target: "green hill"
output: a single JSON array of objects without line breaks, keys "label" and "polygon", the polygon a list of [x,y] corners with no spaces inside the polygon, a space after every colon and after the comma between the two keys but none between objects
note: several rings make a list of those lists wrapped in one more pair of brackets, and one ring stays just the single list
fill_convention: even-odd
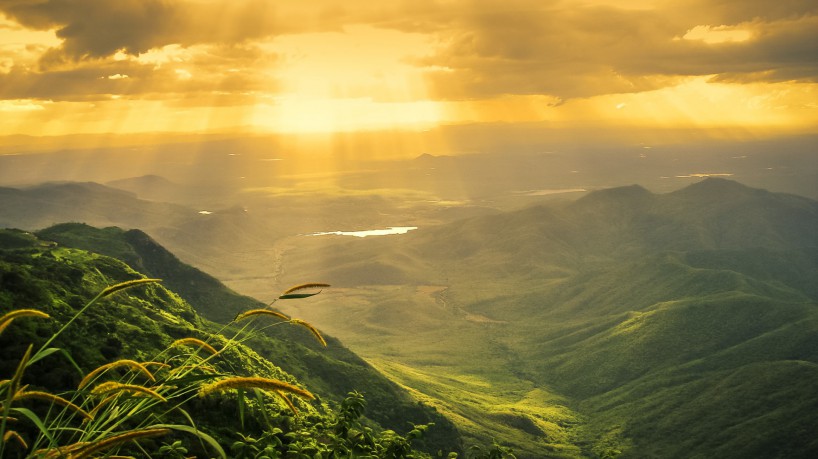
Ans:
[{"label": "green hill", "polygon": [[[817,432],[818,294],[818,202],[798,196],[768,192],[723,179],[707,179],[675,192],[658,195],[638,186],[600,190],[575,201],[536,206],[421,228],[403,235],[379,238],[293,237],[277,252],[276,288],[315,279],[333,284],[333,288],[303,302],[276,302],[283,312],[308,320],[342,341],[402,388],[385,383],[370,367],[331,339],[328,350],[318,349],[304,329],[275,327],[272,340],[251,344],[284,371],[328,398],[340,399],[350,387],[367,392],[372,418],[399,431],[398,420],[411,419],[451,426],[412,401],[418,398],[452,420],[468,443],[510,445],[519,458],[562,457],[815,457]],[[42,253],[76,247],[115,256],[148,275],[166,278],[165,284],[194,308],[178,311],[193,327],[228,320],[239,310],[259,303],[225,290],[217,281],[183,264],[140,231],[69,224],[38,232]],[[37,275],[82,284],[83,276],[64,263]],[[227,215],[215,232],[250,223]],[[26,283],[10,275],[11,285],[26,292]],[[31,304],[51,297],[36,297],[40,288],[30,288]],[[417,419],[394,405],[417,408]]]},{"label": "green hill", "polygon": [[[470,424],[492,426],[523,456],[720,457],[815,457],[818,415],[811,409],[818,401],[815,371],[818,355],[818,202],[797,196],[767,192],[722,179],[708,179],[676,192],[656,195],[636,186],[597,191],[571,203],[539,206],[418,230],[394,240],[316,243],[315,252],[362,268],[390,262],[393,284],[402,284],[402,303],[378,283],[349,283],[327,268],[309,262],[314,253],[304,250],[286,263],[347,288],[362,327],[345,327],[322,298],[304,315],[340,337],[358,353],[385,366],[393,378],[415,388],[462,417],[455,417],[469,435],[490,441]],[[499,426],[490,421],[497,412],[525,417],[541,427],[541,434],[509,422]],[[469,387],[445,383],[457,378],[491,387],[490,397],[477,398]],[[551,395],[532,400],[532,390]],[[378,335],[378,346],[368,344]]]},{"label": "green hill", "polygon": [[[228,310],[232,312],[265,306],[231,292],[207,275],[184,265],[142,233],[111,228],[100,230],[77,223],[49,229],[39,236],[16,230],[0,230],[0,314],[23,307],[41,309],[53,318],[49,321],[17,320],[0,335],[0,375],[7,379],[12,374],[28,343],[40,344],[84,304],[106,286],[143,276],[119,259],[70,246],[94,247],[132,262],[152,275],[163,274],[170,284],[186,285],[185,293],[214,314]],[[435,423],[418,445],[432,452],[460,450],[457,433],[448,421],[419,403],[333,339],[325,350],[314,344],[315,340],[304,327],[280,326],[258,335],[239,347],[238,360],[226,362],[221,371],[242,375],[262,375],[302,384],[334,407],[351,391],[356,390],[364,394],[368,402],[367,415],[373,427],[405,433],[414,424]],[[125,358],[143,361],[157,354],[175,340],[188,337],[203,339],[230,333],[219,324],[199,315],[192,303],[163,286],[154,285],[127,291],[105,300],[81,315],[52,345],[66,350],[72,360],[53,355],[27,369],[24,384],[59,392],[75,386],[83,374],[107,362]],[[227,435],[223,430],[235,425],[238,409],[234,404],[218,415],[201,413],[200,427],[217,435]],[[332,411],[318,411],[317,416],[332,416]]]}]

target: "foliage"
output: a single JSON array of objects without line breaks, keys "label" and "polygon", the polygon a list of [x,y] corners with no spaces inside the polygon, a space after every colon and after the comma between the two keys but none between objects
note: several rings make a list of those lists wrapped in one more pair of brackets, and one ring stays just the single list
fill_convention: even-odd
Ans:
[{"label": "foliage", "polygon": [[[107,259],[97,258],[98,271],[77,277],[63,267],[88,255],[63,249],[29,250],[24,243],[15,249],[19,261],[41,258],[54,261],[56,279],[37,281],[25,265],[3,262],[0,281],[9,286],[7,301],[26,289],[40,292],[50,314],[31,309],[9,311],[0,318],[0,333],[12,335],[10,339],[31,338],[32,345],[4,348],[3,362],[15,364],[4,365],[0,385],[0,435],[3,439],[0,457],[87,457],[117,455],[171,458],[190,457],[337,457],[429,457],[411,447],[430,425],[416,425],[405,436],[367,424],[363,417],[366,401],[360,393],[351,393],[335,410],[329,403],[316,400],[290,376],[270,366],[244,343],[277,326],[291,323],[308,329],[318,341],[324,341],[319,331],[306,322],[278,317],[249,316],[209,334],[195,327],[195,313],[192,324],[173,314],[175,308],[181,313],[190,307],[178,302],[153,279],[137,277],[105,287],[89,301],[72,307],[61,298],[50,296],[54,289],[38,289],[40,281],[63,285],[68,279],[93,285],[121,267]],[[107,330],[105,322],[93,319],[101,310],[113,308],[127,318],[134,304],[145,309],[141,317],[134,315],[135,323],[146,324],[145,315],[166,319],[152,324],[181,333],[197,334],[143,347],[119,341],[119,348],[109,351],[117,355],[124,351],[140,358],[105,361],[105,352],[86,349],[70,353],[58,346],[95,323]],[[64,368],[66,359],[75,368],[73,377],[62,372],[57,378],[42,365]],[[109,337],[128,330],[130,325],[124,321],[114,324]],[[54,327],[31,326],[31,322],[60,320]],[[260,371],[259,376],[236,376],[235,371]],[[238,422],[244,427],[238,432],[229,427]],[[127,299],[123,304],[111,303],[121,296]],[[149,299],[159,299],[159,307],[150,303]],[[11,235],[29,241],[28,235]],[[228,413],[239,417],[231,422]]]},{"label": "foliage", "polygon": [[[324,335],[329,344],[325,348],[305,325],[260,330],[244,343],[329,401],[339,404],[351,390],[366,394],[368,405],[366,417],[387,429],[402,430],[408,423],[421,424],[435,423],[435,427],[422,440],[414,442],[427,452],[451,449],[460,450],[460,434],[449,420],[426,405],[420,404],[401,387],[391,381],[332,337]],[[238,314],[260,309],[271,310],[266,304],[234,292],[209,275],[180,261],[140,230],[124,230],[114,227],[101,229],[78,223],[64,223],[38,231],[36,235],[41,239],[59,243],[54,247],[43,247],[46,256],[49,251],[70,247],[117,258],[147,276],[163,279],[162,284],[191,306],[186,309],[178,306],[176,314],[190,323],[193,329],[215,333]],[[133,338],[124,339],[114,336],[105,347],[107,359],[129,353],[128,344]],[[125,321],[139,327],[140,316],[132,314],[126,319],[116,311],[110,311],[115,317],[99,318],[99,322]],[[32,272],[21,285],[32,285],[47,274],[32,265]],[[311,295],[321,289],[320,283],[307,290],[283,291],[280,296],[304,294]],[[23,244],[49,244],[29,235]],[[40,284],[34,291],[54,290],[52,284]],[[193,333],[178,330],[171,338],[176,339]],[[142,342],[139,347],[143,349],[152,342]],[[166,330],[162,326],[156,333],[163,334]],[[152,304],[159,304],[158,299],[149,299]],[[33,264],[38,265],[44,261],[38,258]],[[75,269],[81,278],[83,270]],[[240,366],[251,365],[250,360]],[[54,271],[60,266],[47,268]]]}]

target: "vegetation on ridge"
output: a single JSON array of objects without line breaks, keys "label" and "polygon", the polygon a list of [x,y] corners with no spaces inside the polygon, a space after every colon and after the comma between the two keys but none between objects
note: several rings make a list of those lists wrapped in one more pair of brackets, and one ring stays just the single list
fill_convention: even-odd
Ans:
[{"label": "vegetation on ridge", "polygon": [[[331,336],[323,335],[329,345],[324,348],[304,325],[297,327],[291,327],[262,330],[246,344],[325,398],[340,403],[350,391],[358,391],[366,395],[368,405],[367,417],[381,425],[394,430],[404,429],[408,422],[415,424],[435,423],[435,428],[429,431],[423,440],[427,450],[435,451],[459,444],[459,434],[448,420],[425,405],[417,403],[407,392],[390,381]],[[36,233],[42,240],[55,241],[62,247],[71,247],[105,255],[125,261],[140,272],[152,277],[162,278],[164,285],[185,300],[205,324],[210,320],[223,324],[234,320],[237,315],[257,309],[270,310],[267,305],[251,298],[237,294],[212,277],[182,262],[143,232],[112,227],[101,229],[78,223],[65,223],[46,228]],[[308,291],[289,292],[297,295]]]},{"label": "vegetation on ridge", "polygon": [[[250,339],[264,338],[260,331],[291,323],[322,339],[320,332],[307,322],[255,314],[214,330],[174,294],[110,258],[59,247],[22,232],[4,230],[0,232],[0,308],[7,313],[0,318],[1,374],[10,378],[1,384],[3,444],[0,457],[107,457],[111,454],[145,457],[186,457],[192,454],[207,457],[349,457],[367,454],[376,457],[428,457],[413,448],[432,424],[409,425],[405,437],[362,418],[366,402],[360,393],[351,393],[339,404],[321,398],[302,388],[297,380],[273,365],[246,345]],[[50,317],[34,309],[16,310],[12,305],[35,298]],[[89,301],[82,299],[84,291],[101,291]],[[105,336],[101,347],[91,341]]]}]

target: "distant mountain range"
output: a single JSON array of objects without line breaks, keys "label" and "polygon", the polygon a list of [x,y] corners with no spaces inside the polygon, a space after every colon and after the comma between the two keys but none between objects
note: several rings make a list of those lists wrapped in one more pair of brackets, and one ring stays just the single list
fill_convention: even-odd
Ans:
[{"label": "distant mountain range", "polygon": [[[476,212],[476,216],[421,228],[403,235],[361,239],[332,236],[291,238],[253,266],[278,266],[275,282],[285,285],[302,282],[305,276],[337,286],[306,306],[283,303],[284,310],[317,324],[455,422],[468,442],[497,440],[513,447],[518,457],[818,457],[818,281],[818,201],[794,195],[768,192],[725,179],[709,178],[671,193],[655,194],[637,185],[594,191],[582,197],[508,211]],[[169,244],[186,261],[198,246],[235,235],[242,243],[224,243],[208,249],[211,256],[269,242],[286,233],[266,234],[253,225],[255,216],[240,212],[201,216],[183,206],[141,200],[128,192],[103,189],[93,184],[63,184],[27,190],[0,189],[0,224],[37,230],[63,219],[103,225],[146,222],[144,232]],[[234,312],[222,304],[253,300],[230,300],[213,290],[211,302],[195,295],[210,291],[212,282],[159,248],[142,232],[68,225],[44,231],[42,237],[105,252],[153,274],[181,281],[173,288],[211,319],[221,320]],[[372,216],[372,209],[362,205],[333,214],[352,220],[356,211]],[[442,166],[451,158],[422,157],[415,164]],[[197,224],[197,217],[216,217],[210,226]]]},{"label": "distant mountain range", "polygon": [[[567,398],[567,405],[585,421],[582,429],[566,428],[580,446],[582,455],[634,457],[807,457],[818,455],[818,388],[818,202],[798,196],[768,192],[723,179],[710,178],[680,190],[656,195],[637,185],[598,191],[569,203],[539,206],[422,229],[391,239],[343,242],[335,238],[283,261],[294,272],[308,271],[368,298],[355,315],[366,327],[346,328],[336,323],[340,316],[320,304],[305,315],[333,331],[358,352],[374,360],[396,360],[438,375],[441,381],[455,373],[497,381],[509,375]],[[383,305],[388,285],[440,286],[434,296],[442,308],[432,309],[420,295],[406,297],[406,305],[390,309]],[[398,342],[411,349],[430,349],[428,342],[437,342],[440,349],[434,358],[420,358],[399,350]],[[448,408],[461,402],[457,395],[429,391]],[[527,416],[546,431],[548,406]],[[550,443],[519,433],[516,444]],[[411,374],[397,370],[391,375],[398,380],[411,380]],[[447,361],[458,362],[456,370],[439,371]],[[390,337],[374,346],[366,344],[380,335]],[[319,252],[325,264],[309,263]],[[456,343],[469,343],[470,351],[458,347]],[[481,362],[501,367],[488,370]]]}]

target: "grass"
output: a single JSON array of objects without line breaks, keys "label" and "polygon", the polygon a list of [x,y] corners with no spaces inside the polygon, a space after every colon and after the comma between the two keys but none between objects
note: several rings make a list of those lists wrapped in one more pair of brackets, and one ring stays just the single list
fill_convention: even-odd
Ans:
[{"label": "grass", "polygon": [[[253,323],[262,316],[253,316],[229,338],[214,336],[209,340],[220,344],[218,351],[206,341],[190,337],[176,340],[145,363],[124,359],[100,366],[84,375],[78,389],[65,392],[65,398],[48,392],[28,389],[29,385],[23,383],[30,365],[60,350],[48,346],[80,318],[105,298],[133,288],[156,283],[157,279],[136,279],[109,286],[79,309],[36,352],[30,344],[10,378],[0,384],[1,409],[0,414],[0,457],[66,457],[76,459],[126,452],[152,458],[152,446],[143,442],[156,437],[169,437],[175,432],[190,434],[199,440],[203,455],[228,458],[218,439],[198,428],[187,406],[196,398],[207,398],[226,391],[238,390],[239,406],[245,405],[244,392],[255,392],[258,410],[265,416],[268,432],[275,432],[266,404],[276,400],[292,411],[292,416],[300,416],[296,405],[285,393],[303,400],[315,400],[314,394],[294,384],[275,378],[256,376],[237,376],[217,370],[214,365],[221,359],[241,350],[241,344],[266,325]],[[315,433],[330,439],[328,444],[307,446],[309,450],[317,448],[317,455],[345,450],[376,453],[375,457],[393,457],[391,451],[401,451],[400,457],[423,457],[410,448],[411,439],[421,437],[429,425],[415,426],[407,440],[389,430],[377,438],[369,427],[367,444],[358,444],[349,429],[363,412],[359,407],[354,416],[344,415],[335,425],[344,427],[333,435]],[[13,310],[0,317],[0,323],[9,324],[14,320],[47,319],[47,315],[28,310]],[[27,407],[30,400],[43,400],[49,407],[44,410]],[[280,438],[265,448],[268,454],[277,454],[275,446],[283,447]],[[25,418],[36,430],[16,427],[20,418]],[[300,403],[310,416],[320,413],[313,405]],[[245,421],[245,408],[239,408],[242,427]],[[176,420],[180,413],[187,423],[177,424]],[[272,398],[262,399],[262,392],[269,392]],[[311,328],[317,339],[323,340],[319,332]],[[296,443],[291,441],[288,450],[292,451]],[[251,437],[242,435],[245,445]],[[272,326],[291,323],[278,321]],[[193,349],[189,353],[179,348]]]},{"label": "grass", "polygon": [[489,433],[502,444],[511,447],[517,457],[581,457],[580,450],[573,444],[574,428],[579,422],[576,413],[563,405],[563,399],[542,389],[520,382],[508,381],[504,384],[498,382],[499,378],[488,378],[460,373],[454,368],[441,366],[420,369],[414,366],[402,365],[386,359],[371,359],[372,365],[413,392],[417,398],[435,407],[458,425],[467,441],[477,444],[485,444]]},{"label": "grass", "polygon": [[[252,344],[265,353],[279,342],[267,335],[293,329],[315,341],[318,349],[329,349],[323,335],[310,323],[278,314],[248,314],[240,321],[220,326],[202,320],[177,296],[157,284],[157,279],[129,278],[140,275],[118,261],[81,251],[34,242],[10,250],[0,247],[0,310],[7,311],[12,304],[42,302],[48,315],[29,310],[13,311],[0,319],[5,326],[0,335],[0,377],[9,376],[0,386],[3,447],[0,457],[31,457],[54,454],[77,458],[127,454],[140,457],[167,457],[171,449],[208,457],[241,457],[249,451],[265,455],[298,454],[313,457],[332,453],[394,457],[429,457],[413,448],[413,443],[437,452],[442,438],[453,438],[445,422],[433,429],[426,409],[404,410],[398,389],[390,399],[391,414],[408,433],[404,436],[363,418],[363,409],[356,409],[354,415],[343,413],[345,403],[366,404],[360,395],[349,395],[338,405],[310,389],[246,345]],[[339,372],[312,376],[319,382],[321,378],[344,379],[371,390],[372,370],[349,360],[315,368]],[[311,297],[327,284],[307,284],[278,297],[287,300]],[[307,355],[288,356],[302,362],[330,359],[304,347]],[[99,285],[111,278],[126,279],[111,286]],[[447,449],[458,451],[461,445],[451,441]],[[375,390],[372,399],[390,397]],[[96,289],[90,302],[80,299]],[[38,347],[13,345],[29,341]]]},{"label": "grass", "polygon": [[[113,227],[103,230],[80,224],[64,224],[38,233],[58,242],[94,250],[99,243],[103,252],[112,247],[127,247],[127,252],[136,254],[147,276],[164,277],[163,285],[179,295],[167,304],[189,303],[193,309],[157,307],[152,299],[146,298],[138,309],[119,308],[116,319],[99,317],[100,322],[115,320],[121,325],[114,333],[123,343],[138,343],[141,349],[149,348],[152,342],[160,342],[159,337],[169,332],[173,340],[192,335],[181,330],[189,328],[217,331],[221,325],[210,323],[207,319],[228,323],[238,315],[261,309],[270,311],[267,305],[251,298],[236,294],[212,277],[183,263],[138,230],[123,231]],[[279,367],[321,395],[323,400],[342,401],[349,392],[355,390],[365,393],[368,404],[367,416],[379,424],[395,430],[403,429],[408,421],[418,424],[435,423],[435,428],[425,433],[424,441],[431,452],[459,445],[458,435],[449,421],[414,400],[406,393],[330,336],[322,336],[328,342],[325,348],[309,328],[302,324],[295,326],[281,326],[265,330],[247,343]],[[344,310],[351,311],[356,306],[348,299],[339,297],[342,293],[329,290],[317,296],[298,301],[276,300],[276,307],[304,305],[310,311],[312,302],[330,294]],[[80,268],[86,263],[87,252],[70,249],[58,244],[47,251],[65,253],[66,258]],[[163,325],[159,327],[139,316],[145,309]],[[320,286],[313,289],[291,292],[287,295],[310,294],[319,290]],[[289,320],[289,316],[276,318],[267,313],[268,321]],[[265,303],[270,301],[270,288],[268,284],[265,288]],[[351,315],[340,319],[354,324],[355,318]],[[149,340],[144,337],[146,331],[153,335]],[[301,278],[289,285],[301,284]],[[296,317],[308,318],[297,312]],[[192,334],[201,340],[204,336]]]},{"label": "grass", "polygon": [[[549,260],[502,270],[504,255],[490,253],[470,260],[430,262],[402,246],[401,256],[414,258],[405,265],[404,284],[387,285],[367,284],[341,289],[350,306],[338,311],[331,294],[318,300],[309,309],[296,306],[284,312],[297,313],[338,336],[385,374],[452,419],[468,440],[489,445],[493,438],[513,446],[517,454],[533,457],[558,454],[607,457],[686,455],[672,444],[701,441],[727,457],[739,457],[716,445],[719,432],[730,427],[711,415],[675,423],[664,437],[650,434],[650,427],[665,417],[670,420],[695,395],[696,381],[709,379],[708,372],[733,370],[747,364],[793,359],[817,362],[815,297],[810,279],[816,268],[814,251],[734,249],[702,252],[656,252],[637,257],[598,256],[556,270]],[[810,441],[790,435],[776,427],[779,418],[752,411],[743,429],[732,429],[734,451],[785,451],[761,444],[793,442],[788,452],[811,451]],[[790,427],[797,432],[814,421],[796,408],[801,397],[810,397],[806,373],[792,373],[805,393],[779,398],[798,421]],[[329,249],[330,254],[347,250],[362,268],[370,258],[381,261],[393,257],[381,243],[371,244],[372,256],[356,242]],[[522,402],[528,389],[558,395],[558,401],[547,399]],[[787,393],[774,387],[747,386],[747,397],[763,397],[763,391]],[[299,252],[300,267],[321,270],[308,253]],[[724,399],[724,412],[736,414],[729,407],[742,404],[741,398]],[[571,425],[554,422],[554,410],[574,419]],[[757,375],[776,371],[774,365],[758,367]],[[715,402],[716,392],[709,392],[699,403]],[[635,387],[626,395],[618,395],[619,388]],[[663,371],[678,370],[666,381]],[[650,404],[640,405],[640,400],[654,396]],[[739,441],[756,446],[737,447]]]},{"label": "grass", "polygon": [[[151,374],[151,387],[132,383],[137,374],[143,376],[147,370],[137,362],[138,371],[133,372],[133,365],[128,366],[131,370],[122,381],[108,381],[97,385],[88,392],[80,390],[70,392],[70,400],[42,391],[30,392],[22,383],[26,369],[34,363],[59,350],[48,346],[57,338],[78,318],[102,299],[117,292],[158,281],[154,279],[137,279],[116,284],[106,288],[79,310],[34,353],[31,345],[22,358],[13,376],[0,390],[0,395],[4,400],[0,433],[4,438],[9,430],[19,437],[19,432],[9,429],[9,420],[18,417],[25,417],[37,427],[38,434],[24,446],[35,455],[54,452],[80,458],[115,448],[125,443],[148,437],[161,436],[171,433],[174,425],[158,424],[150,415],[158,406],[176,398],[170,410],[182,410],[182,404],[189,393],[189,386],[179,386],[182,378],[192,373],[198,367],[194,364],[189,372],[175,373],[165,370],[158,381]],[[16,402],[30,398],[32,394],[51,403],[52,408],[40,415]],[[196,436],[212,446],[212,452],[221,457],[227,457],[211,436],[199,431]],[[85,384],[93,384],[105,372],[95,370],[84,377]],[[189,355],[181,361],[181,367],[199,360]],[[7,446],[5,442],[0,447],[0,456],[4,455]],[[10,311],[3,318],[16,316],[18,311]],[[55,409],[55,404],[64,407]]]},{"label": "grass", "polygon": [[[334,289],[304,308],[296,304],[283,306],[287,312],[308,317],[314,323],[332,323],[326,331],[341,336],[378,370],[411,392],[416,399],[435,408],[454,422],[468,443],[490,446],[493,439],[511,447],[517,457],[579,457],[579,448],[572,446],[574,426],[580,419],[569,407],[568,401],[552,393],[544,386],[522,379],[510,363],[515,359],[510,350],[494,339],[486,339],[498,333],[515,333],[512,326],[473,321],[447,297],[448,304],[439,300],[442,293],[440,286],[370,286],[364,289]],[[337,295],[343,295],[345,307],[341,309],[334,307]]]}]

